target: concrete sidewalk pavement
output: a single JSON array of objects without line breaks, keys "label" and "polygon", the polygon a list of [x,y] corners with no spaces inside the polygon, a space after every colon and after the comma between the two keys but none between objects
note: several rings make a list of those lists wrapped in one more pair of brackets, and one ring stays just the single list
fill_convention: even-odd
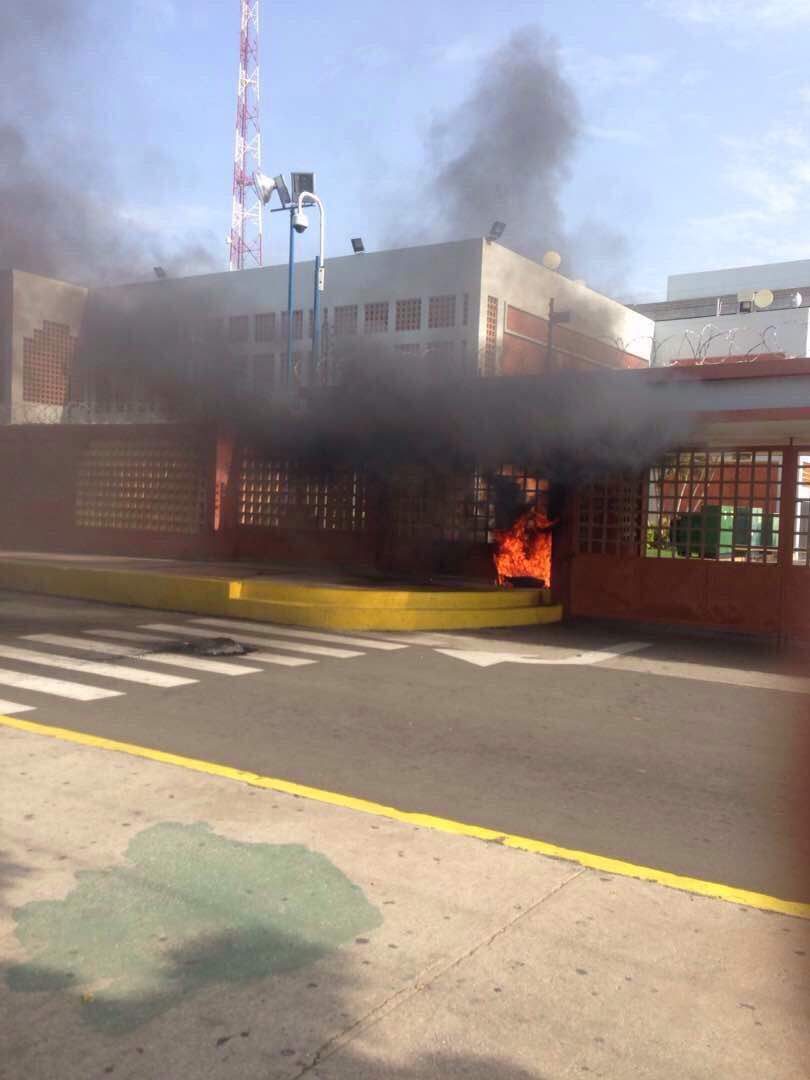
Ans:
[{"label": "concrete sidewalk pavement", "polygon": [[5,1080],[66,1080],[111,1075],[117,1080],[191,1080],[230,1073],[246,1080],[309,1076],[332,1080],[452,1078],[698,1078],[767,1076],[771,1080],[803,1080],[810,1055],[810,922],[609,875],[491,843],[446,834],[167,765],[25,732],[1,729],[3,837],[0,842],[0,1076]]}]

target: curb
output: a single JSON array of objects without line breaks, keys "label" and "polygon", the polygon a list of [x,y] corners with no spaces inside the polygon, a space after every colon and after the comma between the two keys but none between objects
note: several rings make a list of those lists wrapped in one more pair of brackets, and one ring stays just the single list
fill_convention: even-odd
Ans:
[{"label": "curb", "polygon": [[21,591],[139,607],[207,615],[236,617],[305,627],[342,630],[415,631],[503,628],[546,624],[562,621],[562,606],[552,604],[546,589],[495,592],[463,590],[450,592],[425,589],[402,590],[305,585],[113,569],[96,569],[21,559],[0,559],[0,587]]}]

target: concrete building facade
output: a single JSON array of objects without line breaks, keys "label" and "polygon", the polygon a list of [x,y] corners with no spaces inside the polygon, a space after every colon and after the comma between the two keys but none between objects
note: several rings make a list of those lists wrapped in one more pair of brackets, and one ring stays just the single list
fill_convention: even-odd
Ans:
[{"label": "concrete building facade", "polygon": [[29,422],[51,422],[62,417],[62,411],[69,397],[69,375],[75,360],[87,303],[88,289],[16,270],[0,271],[0,423]]},{"label": "concrete building facade", "polygon": [[[678,362],[710,362],[733,356],[753,357],[776,354],[787,357],[806,357],[810,352],[810,260],[796,261],[669,276],[666,301],[637,305],[635,309],[655,321],[651,358],[652,366],[665,366]],[[772,303],[761,309],[752,297],[758,290],[769,290],[773,295]]]},{"label": "concrete building facade", "polygon": [[[314,263],[296,266],[292,373],[286,371],[288,270],[284,265],[90,290],[13,271],[0,277],[2,420],[7,423],[160,419],[159,410],[142,395],[100,391],[84,377],[82,361],[91,356],[95,373],[114,369],[125,353],[131,357],[130,374],[141,358],[159,353],[167,365],[180,366],[193,384],[194,372],[213,365],[232,374],[233,385],[260,396],[292,382],[303,387],[335,381],[340,358],[359,348],[385,348],[401,355],[403,364],[420,364],[439,375],[533,374],[556,368],[645,367],[649,362],[654,325],[646,316],[492,242],[478,239],[335,258],[327,263],[320,358],[312,354]],[[551,300],[566,321],[556,325],[550,348],[547,317]]]}]

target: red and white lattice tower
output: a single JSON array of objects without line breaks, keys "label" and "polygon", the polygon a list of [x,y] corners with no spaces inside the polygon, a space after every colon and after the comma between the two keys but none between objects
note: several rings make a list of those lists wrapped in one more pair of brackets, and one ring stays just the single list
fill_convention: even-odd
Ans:
[{"label": "red and white lattice tower", "polygon": [[262,266],[262,207],[252,188],[252,174],[261,164],[259,43],[259,0],[239,0],[241,17],[240,54],[235,142],[229,269],[239,270],[250,264]]}]

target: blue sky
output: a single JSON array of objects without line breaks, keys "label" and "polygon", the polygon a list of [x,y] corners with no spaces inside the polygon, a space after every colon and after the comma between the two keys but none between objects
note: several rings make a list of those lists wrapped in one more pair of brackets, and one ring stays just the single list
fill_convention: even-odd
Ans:
[{"label": "blue sky", "polygon": [[[538,25],[556,41],[564,73],[580,99],[585,122],[571,172],[561,196],[567,226],[599,221],[624,234],[627,246],[619,292],[628,299],[663,297],[668,273],[810,256],[810,72],[806,59],[810,17],[809,0],[440,0],[309,2],[262,0],[263,141],[266,172],[314,169],[328,210],[328,255],[348,254],[348,237],[362,234],[369,248],[382,247],[397,201],[411,217],[431,195],[422,139],[431,119],[461,101],[485,65],[488,52],[521,26]],[[57,107],[78,141],[91,131],[115,176],[127,217],[183,238],[197,234],[215,237],[227,265],[238,30],[238,0],[122,0],[116,7],[101,6],[92,36],[71,57]],[[284,215],[273,215],[269,261],[284,261],[286,250]],[[301,254],[312,254],[314,237],[306,235]],[[521,222],[508,222],[505,244]]]}]

